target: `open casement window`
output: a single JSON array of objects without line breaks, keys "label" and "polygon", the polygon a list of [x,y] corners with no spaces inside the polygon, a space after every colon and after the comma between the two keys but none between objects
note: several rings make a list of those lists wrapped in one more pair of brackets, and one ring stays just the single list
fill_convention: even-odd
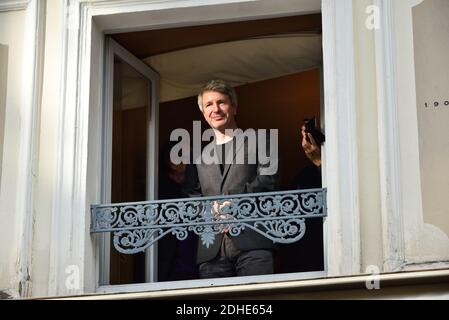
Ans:
[{"label": "open casement window", "polygon": [[[179,241],[185,241],[185,235],[195,233],[202,242],[211,242],[223,225],[207,218],[211,202],[232,198],[235,226],[249,228],[254,225],[256,219],[264,224],[259,230],[261,234],[279,244],[275,257],[273,275],[259,276],[257,281],[262,282],[325,276],[326,270],[323,219],[326,215],[326,190],[321,188],[321,175],[317,184],[292,184],[292,179],[303,167],[310,164],[301,150],[299,129],[303,119],[314,115],[323,129],[324,117],[322,92],[321,41],[320,34],[275,34],[261,38],[240,39],[173,51],[154,56],[132,55],[139,50],[129,48],[130,35],[106,36],[105,108],[104,112],[103,195],[101,204],[92,206],[92,232],[100,232],[102,238],[99,283],[101,291],[114,291],[114,285],[128,285],[129,290],[135,290],[134,284],[140,283],[139,288],[175,288],[244,283],[246,277],[201,280],[197,278],[185,281],[164,280],[159,271],[161,257],[158,253],[166,243],[158,240],[177,237]],[[197,85],[206,80],[198,79],[198,75],[214,76],[222,65],[226,66],[226,74],[221,74],[224,80],[237,72],[251,77],[251,81],[237,81],[235,85],[241,108],[238,115],[238,122],[242,129],[253,128],[276,128],[279,132],[279,150],[281,161],[281,191],[267,193],[182,199],[162,196],[161,176],[158,153],[164,151],[172,131],[179,128],[190,131],[193,122],[202,119],[196,100]],[[236,51],[242,53],[237,60],[228,53]],[[215,52],[214,63],[206,63],[211,53]],[[245,69],[245,65],[258,67],[257,72]],[[185,78],[192,79],[184,87],[180,85]],[[203,120],[202,130],[209,126]],[[119,45],[116,40],[132,52]],[[190,67],[190,61],[197,63]]]},{"label": "open casement window", "polygon": [[[103,203],[113,203],[134,202],[155,199],[157,175],[157,119],[159,77],[157,73],[109,37],[106,46],[106,79],[103,144],[104,148],[103,157],[104,168],[103,177]],[[157,248],[153,246],[144,252],[133,255],[120,254],[112,245],[110,233],[104,233],[102,237],[100,272],[100,285],[113,284],[147,282],[154,281],[156,270],[152,267]]]}]

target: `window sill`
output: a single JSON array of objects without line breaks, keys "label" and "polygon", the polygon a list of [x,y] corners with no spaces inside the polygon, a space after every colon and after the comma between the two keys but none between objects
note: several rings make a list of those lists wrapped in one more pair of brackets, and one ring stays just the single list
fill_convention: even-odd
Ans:
[{"label": "window sill", "polygon": [[449,299],[449,269],[432,270],[383,274],[378,276],[380,290],[367,290],[366,283],[373,283],[374,275],[364,275],[328,278],[321,278],[285,281],[277,281],[266,283],[234,284],[220,285],[205,287],[122,293],[106,293],[67,297],[60,297],[56,299],[109,299],[113,300],[130,299],[253,299],[375,299]]}]

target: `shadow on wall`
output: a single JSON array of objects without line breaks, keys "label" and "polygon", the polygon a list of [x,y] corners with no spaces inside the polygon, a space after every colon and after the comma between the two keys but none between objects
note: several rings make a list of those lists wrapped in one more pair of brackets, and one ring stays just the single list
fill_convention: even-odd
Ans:
[{"label": "shadow on wall", "polygon": [[8,65],[8,46],[0,44],[0,190],[1,188],[2,167],[3,153],[4,134],[5,122],[6,100],[7,77]]}]

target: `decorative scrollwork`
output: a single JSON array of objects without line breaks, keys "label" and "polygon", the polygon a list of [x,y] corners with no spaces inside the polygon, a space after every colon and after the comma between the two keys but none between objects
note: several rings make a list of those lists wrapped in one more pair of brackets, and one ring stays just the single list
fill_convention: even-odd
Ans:
[{"label": "decorative scrollwork", "polygon": [[279,192],[196,198],[176,199],[176,201],[162,200],[143,202],[92,206],[92,218],[91,233],[112,232],[114,246],[121,253],[131,254],[143,251],[166,235],[171,234],[180,240],[186,240],[189,231],[197,234],[204,245],[208,247],[214,242],[216,235],[227,231],[232,236],[237,236],[246,229],[251,229],[276,243],[292,243],[301,239],[306,231],[305,219],[322,217],[326,217],[326,189],[312,189]]}]

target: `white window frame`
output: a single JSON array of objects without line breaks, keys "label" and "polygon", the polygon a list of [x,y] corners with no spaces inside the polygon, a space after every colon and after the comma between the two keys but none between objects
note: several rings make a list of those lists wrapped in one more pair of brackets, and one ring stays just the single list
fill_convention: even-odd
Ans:
[{"label": "white window frame", "polygon": [[[316,12],[317,0],[243,0],[204,0],[130,1],[101,1],[65,0],[64,5],[65,26],[62,83],[58,153],[58,175],[54,207],[49,290],[49,295],[75,294],[98,291],[136,291],[169,288],[171,283],[149,284],[122,286],[98,287],[98,240],[89,234],[90,218],[89,204],[101,202],[101,137],[103,130],[99,124],[102,118],[102,104],[104,31],[109,33],[138,30],[143,27],[162,28],[271,17],[277,17]],[[325,123],[327,136],[326,161],[323,167],[328,196],[327,202],[329,215],[324,225],[326,258],[326,270],[324,274],[311,274],[307,276],[330,276],[356,274],[360,272],[360,244],[356,134],[355,127],[355,105],[353,25],[352,0],[322,0],[324,73]],[[217,279],[207,285],[213,285],[298,279],[297,274],[285,274],[239,278]],[[66,268],[71,265],[78,266],[81,285],[77,288],[66,287]],[[202,286],[201,279],[177,283],[176,287]],[[145,18],[145,26],[138,24],[142,19],[128,19],[132,11]],[[182,21],[173,19],[173,15],[163,13],[171,11],[177,13],[176,17],[182,17]],[[107,18],[114,13],[114,19]],[[154,12],[159,14],[151,17]]]},{"label": "white window frame", "polygon": [[[106,54],[105,60],[104,97],[102,148],[102,172],[101,203],[111,203],[112,146],[113,101],[114,57],[118,57],[151,82],[151,87],[149,95],[151,98],[148,111],[147,136],[147,150],[146,199],[151,200],[157,199],[158,163],[158,125],[159,103],[159,77],[158,73],[133,55],[117,43],[112,38],[108,37],[105,44]],[[99,285],[107,285],[110,281],[110,242],[111,240],[110,233],[105,233],[100,236],[99,261]],[[154,269],[157,246],[151,246],[145,253],[145,278],[147,282],[153,282],[156,278],[157,269]]]}]

